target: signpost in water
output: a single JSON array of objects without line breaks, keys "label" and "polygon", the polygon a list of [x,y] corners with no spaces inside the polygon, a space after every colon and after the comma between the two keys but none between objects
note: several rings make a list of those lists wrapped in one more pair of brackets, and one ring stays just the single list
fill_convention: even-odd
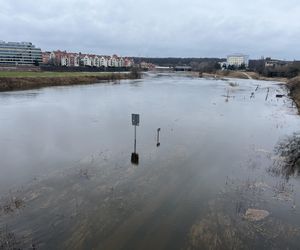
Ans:
[{"label": "signpost in water", "polygon": [[139,114],[132,114],[132,124],[134,127],[134,151],[131,156],[131,163],[137,165],[139,164],[139,156],[136,152],[136,127],[139,126],[140,116]]}]

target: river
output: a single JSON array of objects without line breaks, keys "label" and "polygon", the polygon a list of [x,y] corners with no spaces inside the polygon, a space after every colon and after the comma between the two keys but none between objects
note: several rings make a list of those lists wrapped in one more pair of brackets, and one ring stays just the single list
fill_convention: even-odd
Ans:
[{"label": "river", "polygon": [[[204,79],[178,74],[148,74],[139,80],[125,80],[115,83],[46,88],[35,90],[0,93],[0,196],[0,249],[191,249],[300,249],[300,183],[297,164],[291,165],[290,152],[299,141],[300,119],[284,85],[276,82],[236,79]],[[134,148],[134,128],[131,123],[131,113],[140,114],[140,123],[137,129],[137,144],[138,164],[130,162]],[[249,209],[263,211],[265,216],[257,220],[249,217]],[[157,131],[160,127],[159,146],[157,142]],[[276,94],[283,94],[283,98],[276,98]]]}]

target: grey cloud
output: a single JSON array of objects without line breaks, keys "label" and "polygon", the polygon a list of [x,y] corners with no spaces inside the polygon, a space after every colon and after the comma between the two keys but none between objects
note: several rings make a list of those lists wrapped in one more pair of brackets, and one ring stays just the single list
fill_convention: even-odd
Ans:
[{"label": "grey cloud", "polygon": [[62,49],[103,54],[117,53],[122,55],[145,56],[192,56],[196,57],[211,56],[225,57],[228,53],[240,52],[247,53],[253,58],[259,57],[263,55],[289,59],[300,58],[300,49],[298,44],[300,39],[300,24],[299,20],[300,4],[297,0],[284,1],[274,0],[255,0],[244,2],[237,0],[206,1],[202,0],[163,0],[129,0],[125,1],[115,0],[59,0],[44,1],[0,0],[0,21],[1,25],[0,34],[0,39],[8,41],[31,41],[44,50]]}]

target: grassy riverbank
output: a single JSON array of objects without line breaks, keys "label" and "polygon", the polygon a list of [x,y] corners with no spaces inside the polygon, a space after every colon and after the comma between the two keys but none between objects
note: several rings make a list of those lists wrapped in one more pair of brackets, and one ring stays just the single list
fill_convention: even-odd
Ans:
[{"label": "grassy riverbank", "polygon": [[241,71],[224,71],[220,70],[213,73],[204,73],[203,72],[202,77],[206,77],[225,78],[231,78],[248,79],[263,80],[272,81],[287,82],[287,78],[270,77],[266,77],[262,76],[255,72]]},{"label": "grassy riverbank", "polygon": [[51,86],[61,86],[72,85],[87,84],[98,83],[104,81],[112,81],[124,79],[132,79],[137,77],[132,74],[123,72],[122,73],[114,72],[21,72],[23,71],[16,72],[0,71],[0,91],[7,91],[22,90],[38,88],[46,87]]}]

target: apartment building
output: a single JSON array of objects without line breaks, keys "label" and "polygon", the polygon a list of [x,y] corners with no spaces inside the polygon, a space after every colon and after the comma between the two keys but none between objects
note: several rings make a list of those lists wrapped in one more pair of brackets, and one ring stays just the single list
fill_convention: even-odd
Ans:
[{"label": "apartment building", "polygon": [[36,48],[31,42],[10,42],[0,41],[0,65],[37,65],[41,63],[42,63],[42,52],[40,48]]},{"label": "apartment building", "polygon": [[110,56],[105,56],[89,54],[75,53],[71,53],[64,51],[57,50],[50,53],[50,56],[48,53],[50,52],[43,52],[43,63],[48,64],[53,64],[57,66],[74,67],[82,66],[93,67],[133,67],[134,63],[133,59],[120,57],[116,55]]},{"label": "apartment building", "polygon": [[227,66],[233,66],[240,67],[241,65],[245,65],[247,68],[249,64],[249,57],[248,55],[238,54],[234,54],[232,55],[228,55],[227,58]]}]

